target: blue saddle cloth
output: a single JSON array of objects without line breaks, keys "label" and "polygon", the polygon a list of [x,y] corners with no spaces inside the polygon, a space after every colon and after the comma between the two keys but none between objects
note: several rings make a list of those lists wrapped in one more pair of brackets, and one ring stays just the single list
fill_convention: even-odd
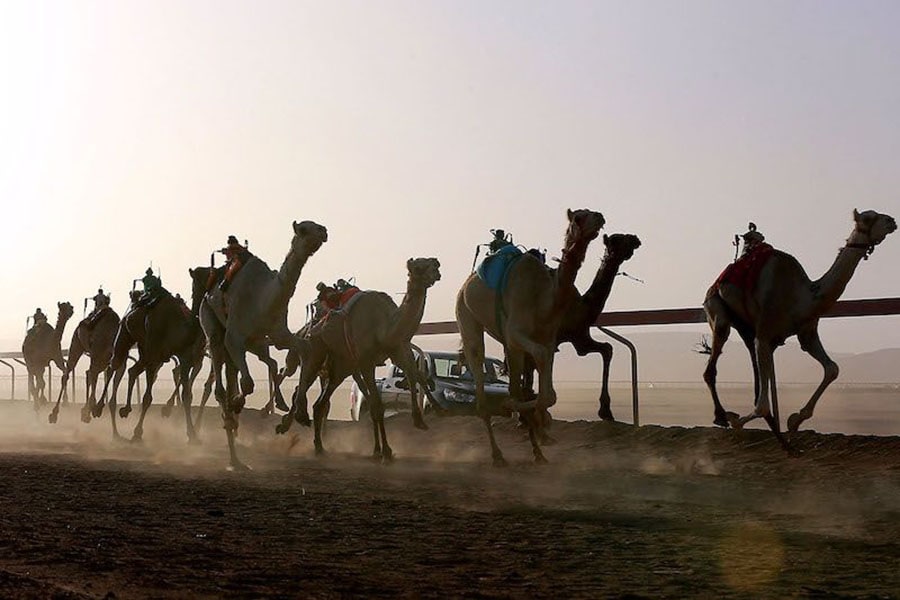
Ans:
[{"label": "blue saddle cloth", "polygon": [[502,290],[505,286],[509,269],[523,253],[520,249],[513,245],[509,245],[501,248],[493,254],[486,256],[476,270],[478,277],[484,281],[492,290]]}]

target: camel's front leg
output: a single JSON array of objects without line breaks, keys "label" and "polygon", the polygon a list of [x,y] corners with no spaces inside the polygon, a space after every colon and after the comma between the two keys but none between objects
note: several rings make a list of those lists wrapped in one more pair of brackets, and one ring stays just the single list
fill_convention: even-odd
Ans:
[{"label": "camel's front leg", "polygon": [[158,371],[161,365],[148,365],[146,369],[146,389],[142,398],[141,409],[138,422],[134,430],[132,438],[132,442],[138,442],[142,440],[143,428],[143,423],[147,412],[152,403],[152,388],[155,382]]},{"label": "camel's front leg", "polygon": [[246,359],[246,338],[243,334],[230,330],[226,330],[224,342],[226,350],[233,364],[240,374],[240,393],[236,395],[228,400],[231,405],[231,409],[235,414],[239,414],[245,405],[246,399],[254,391],[255,385],[251,375],[249,369]]},{"label": "camel's front leg", "polygon": [[756,352],[760,373],[760,391],[753,411],[744,417],[736,417],[729,413],[729,423],[736,429],[741,429],[748,422],[761,417],[767,419],[772,415],[769,394],[773,383],[774,373],[774,349],[768,341],[756,339]]},{"label": "camel's front leg", "polygon": [[[510,387],[509,385],[510,395],[513,399],[521,398],[523,391],[522,383],[526,357],[523,351],[519,348],[507,347],[506,356],[509,368]],[[534,461],[540,464],[547,462],[540,447],[539,441],[542,430],[541,420],[544,409],[539,403],[536,407],[525,409],[523,413],[528,426],[529,438],[532,446]]]},{"label": "camel's front leg", "polygon": [[812,417],[818,401],[827,388],[839,376],[839,367],[827,354],[820,340],[817,330],[807,332],[802,332],[798,337],[802,349],[821,364],[823,368],[823,379],[805,406],[797,413],[792,414],[788,419],[788,430],[795,433],[804,421]]},{"label": "camel's front leg", "polygon": [[314,440],[314,446],[316,454],[321,455],[325,453],[322,438],[325,425],[331,406],[330,399],[336,389],[341,382],[334,378],[329,378],[322,387],[320,394],[313,406]]},{"label": "camel's front leg", "polygon": [[163,406],[161,410],[161,413],[164,418],[168,418],[173,410],[175,403],[179,396],[182,385],[181,382],[181,363],[177,362],[173,368],[172,372],[173,380],[175,383],[174,388],[172,393]]}]

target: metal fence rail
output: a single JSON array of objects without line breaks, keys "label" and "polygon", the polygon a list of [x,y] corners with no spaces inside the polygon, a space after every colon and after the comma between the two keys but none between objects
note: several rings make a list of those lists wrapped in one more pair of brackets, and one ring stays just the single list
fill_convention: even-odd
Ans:
[{"label": "metal fence rail", "polygon": [[[639,310],[635,311],[617,311],[600,314],[594,325],[607,335],[627,347],[631,356],[631,370],[633,402],[633,423],[639,425],[637,349],[627,338],[610,330],[609,327],[656,325],[689,324],[706,323],[706,317],[702,308],[677,308],[673,309]],[[900,297],[893,298],[863,299],[838,301],[822,318],[835,318],[900,315]],[[440,321],[420,324],[415,335],[459,334],[457,321]],[[12,375],[12,392],[11,397],[15,398],[15,367],[12,362],[24,365],[22,352],[0,352],[0,364],[10,368]],[[52,375],[48,380],[48,386],[52,386]],[[62,353],[67,356],[67,349]]]}]

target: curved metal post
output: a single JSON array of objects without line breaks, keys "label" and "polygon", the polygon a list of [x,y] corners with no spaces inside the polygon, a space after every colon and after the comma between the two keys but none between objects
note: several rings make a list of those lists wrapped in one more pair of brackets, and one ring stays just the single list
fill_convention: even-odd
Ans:
[{"label": "curved metal post", "polygon": [[0,359],[0,363],[8,367],[11,371],[11,385],[10,400],[15,400],[15,367],[9,363],[4,360]]},{"label": "curved metal post", "polygon": [[640,425],[639,416],[638,379],[637,351],[633,343],[626,338],[616,333],[605,327],[600,326],[599,329],[605,334],[624,345],[629,349],[631,356],[631,376],[633,403],[633,423],[636,427]]}]

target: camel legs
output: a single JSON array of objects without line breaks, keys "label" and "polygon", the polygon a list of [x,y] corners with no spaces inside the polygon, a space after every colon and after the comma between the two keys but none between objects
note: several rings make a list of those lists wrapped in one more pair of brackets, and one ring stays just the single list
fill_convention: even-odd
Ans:
[{"label": "camel legs", "polygon": [[177,361],[172,371],[173,379],[175,383],[174,388],[172,393],[163,406],[161,410],[161,414],[165,418],[169,417],[174,407],[176,400],[180,400],[181,380],[181,363]]},{"label": "camel legs", "polygon": [[[524,352],[516,348],[507,348],[507,360],[509,367],[510,384],[509,389],[511,398],[515,400],[522,398],[523,390],[522,384],[523,378],[522,376],[526,360]],[[528,426],[529,438],[532,448],[535,463],[547,463],[546,459],[543,455],[539,442],[541,429],[542,429],[540,420],[545,409],[539,404],[532,408],[524,409],[525,420]]]},{"label": "camel legs", "polygon": [[792,414],[788,419],[788,431],[796,432],[803,421],[812,417],[817,403],[828,386],[839,376],[839,366],[830,359],[821,343],[817,330],[814,329],[797,335],[801,344],[801,348],[822,365],[824,371],[823,379],[805,406],[797,413]]},{"label": "camel legs", "polygon": [[65,368],[62,374],[60,390],[57,400],[51,412],[48,416],[49,423],[56,423],[58,419],[58,414],[61,401],[68,398],[67,385],[71,374],[74,373],[76,365],[84,352],[82,345],[78,341],[78,337],[74,336],[69,352]]},{"label": "camel legs", "polygon": [[212,366],[203,387],[203,392],[198,412],[195,423],[195,427],[199,430],[201,427],[202,419],[204,410],[209,398],[212,394],[216,376]]},{"label": "camel legs", "polygon": [[281,410],[285,411],[289,410],[280,389],[281,378],[279,380],[278,366],[277,361],[270,356],[268,345],[264,343],[263,344],[249,348],[249,351],[258,357],[267,367],[268,373],[269,395],[269,399],[263,411],[262,415],[273,414],[276,406]]},{"label": "camel legs", "polygon": [[493,464],[497,467],[506,466],[506,462],[496,441],[491,422],[491,414],[487,405],[484,389],[484,329],[459,299],[456,306],[457,320],[459,325],[463,352],[470,372],[474,378],[477,415],[483,420],[487,431],[491,447]]},{"label": "camel legs", "polygon": [[417,397],[417,383],[419,379],[418,368],[410,345],[404,345],[404,347],[391,356],[391,360],[403,370],[407,377],[411,399],[411,414],[415,428],[427,431],[428,427],[424,420],[422,410]]},{"label": "camel legs", "polygon": [[[728,415],[721,403],[716,389],[717,363],[722,353],[722,349],[730,334],[731,324],[718,315],[708,319],[712,330],[712,342],[710,355],[703,376],[711,395],[714,405],[714,424],[723,427],[729,427]],[[756,397],[759,398],[758,387]]]},{"label": "camel legs", "polygon": [[181,401],[185,416],[186,426],[186,432],[189,443],[198,443],[198,438],[192,419],[192,401],[193,397],[192,390],[193,383],[197,376],[201,365],[196,365],[188,369],[190,363],[188,357],[184,357],[179,361],[182,366],[179,374],[181,379],[176,383],[180,385],[181,393]]},{"label": "camel legs", "polygon": [[145,372],[146,382],[146,389],[143,395],[141,406],[141,411],[137,425],[135,427],[132,438],[133,442],[142,441],[143,425],[146,413],[152,403],[152,387],[155,382],[159,370],[161,365],[156,365],[148,365]]},{"label": "camel legs", "polygon": [[238,370],[240,374],[240,392],[228,400],[232,405],[231,409],[235,414],[239,414],[243,408],[247,397],[254,391],[255,385],[251,375],[249,369],[246,359],[246,336],[231,330],[226,330],[224,340],[225,348],[233,364]]},{"label": "camel legs", "polygon": [[318,397],[313,406],[314,442],[315,452],[320,455],[325,453],[322,438],[323,427],[329,413],[331,404],[330,401],[332,395],[342,381],[338,381],[337,377],[329,377],[323,386]]},{"label": "camel legs", "polygon": [[772,414],[770,404],[769,395],[774,375],[774,350],[769,342],[757,338],[755,347],[760,373],[760,391],[757,397],[754,410],[746,416],[737,418],[731,417],[730,424],[737,429],[742,428],[748,422],[760,417],[767,418]]},{"label": "camel legs", "polygon": [[294,421],[309,427],[312,423],[309,418],[307,402],[307,392],[318,376],[327,358],[327,351],[323,344],[318,343],[313,345],[301,364],[300,380],[293,393],[291,406],[287,414],[283,415],[281,421],[276,427],[276,433],[283,434],[287,432]]},{"label": "camel legs", "polygon": [[393,452],[389,445],[387,440],[384,419],[384,406],[382,398],[377,386],[375,378],[375,371],[374,366],[368,368],[363,372],[359,374],[366,387],[366,395],[370,408],[370,412],[373,422],[373,428],[375,435],[375,445],[373,451],[373,458],[381,458],[384,463],[393,461]]}]

